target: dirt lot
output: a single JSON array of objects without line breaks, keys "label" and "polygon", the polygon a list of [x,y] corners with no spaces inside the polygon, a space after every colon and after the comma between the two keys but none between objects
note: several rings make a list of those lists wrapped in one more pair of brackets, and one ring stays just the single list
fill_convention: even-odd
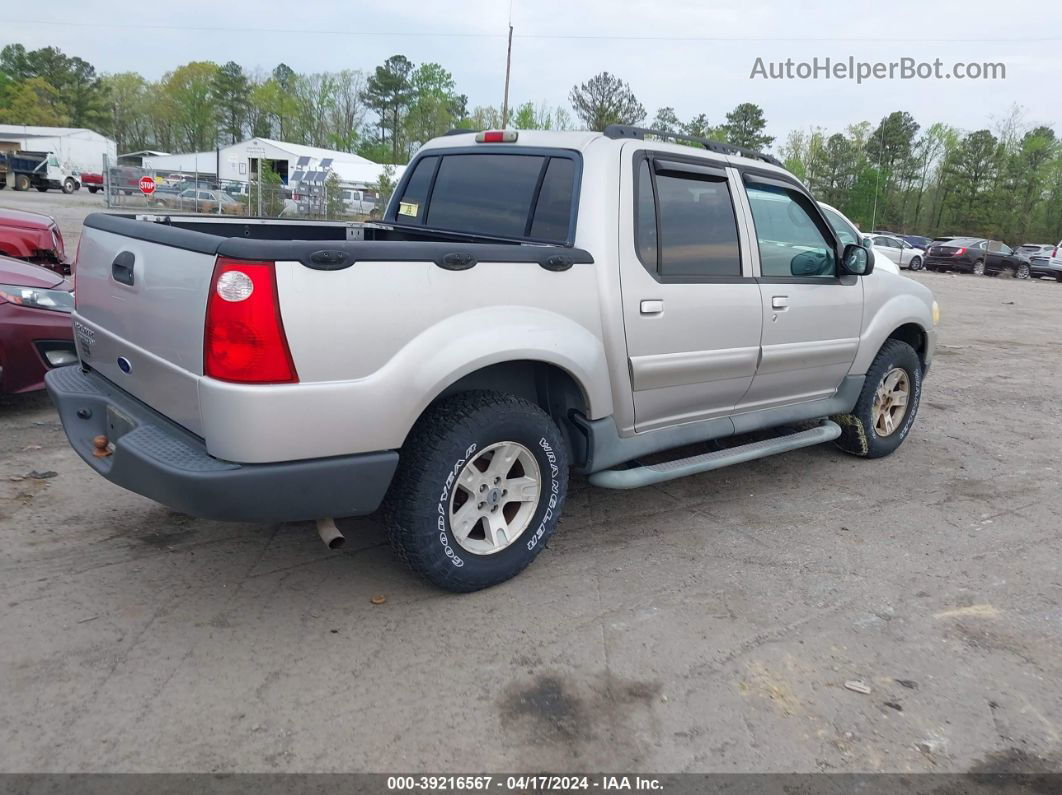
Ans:
[{"label": "dirt lot", "polygon": [[[1062,433],[1062,284],[923,274],[943,307],[941,343],[912,436],[895,456],[871,463],[846,457],[827,445],[625,494],[574,483],[565,520],[540,560],[516,580],[485,592],[456,598],[419,583],[398,565],[373,520],[347,521],[348,548],[327,552],[309,525],[227,525],[188,518],[114,487],[95,475],[70,451],[46,397],[0,400],[0,771],[538,770],[761,771],[947,771],[1062,767],[1062,463],[1058,441]],[[27,199],[66,207],[58,216],[68,240],[75,241],[77,221],[99,198],[30,195]],[[868,696],[844,688],[848,679],[868,683]]]}]

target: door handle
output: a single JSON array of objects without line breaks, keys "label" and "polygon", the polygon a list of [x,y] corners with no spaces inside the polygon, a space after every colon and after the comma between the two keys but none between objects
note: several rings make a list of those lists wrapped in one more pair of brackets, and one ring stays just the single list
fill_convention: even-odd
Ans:
[{"label": "door handle", "polygon": [[789,307],[788,296],[774,296],[772,299],[772,308],[778,310],[783,310]]},{"label": "door handle", "polygon": [[640,313],[644,315],[650,315],[661,314],[663,311],[663,301],[659,299],[655,299],[651,300],[642,300],[640,303]]}]

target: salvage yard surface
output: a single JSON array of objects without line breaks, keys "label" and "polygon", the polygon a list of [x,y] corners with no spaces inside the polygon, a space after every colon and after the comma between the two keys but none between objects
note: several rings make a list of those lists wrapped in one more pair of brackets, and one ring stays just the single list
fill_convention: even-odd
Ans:
[{"label": "salvage yard surface", "polygon": [[[1062,769],[1062,463],[1058,451],[1062,428],[1062,284],[931,274],[915,276],[934,290],[943,310],[940,343],[912,435],[893,457],[868,463],[823,446],[630,492],[598,491],[576,478],[557,534],[530,570],[502,586],[463,597],[444,593],[416,580],[396,561],[374,519],[345,520],[348,547],[329,553],[310,525],[229,525],[186,517],[120,489],[94,474],[69,448],[46,396],[0,398],[0,771],[597,771],[945,771]],[[59,217],[69,242],[75,230]]]}]

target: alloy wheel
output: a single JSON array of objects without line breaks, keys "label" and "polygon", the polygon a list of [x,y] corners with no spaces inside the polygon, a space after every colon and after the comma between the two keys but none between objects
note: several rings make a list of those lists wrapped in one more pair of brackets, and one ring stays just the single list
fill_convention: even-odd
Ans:
[{"label": "alloy wheel", "polygon": [[881,437],[888,437],[899,428],[906,413],[911,391],[911,382],[908,374],[903,368],[893,368],[884,375],[876,390],[872,407],[872,417],[875,433]]},{"label": "alloy wheel", "polygon": [[538,463],[529,449],[516,442],[504,441],[486,447],[467,462],[460,472],[449,502],[450,528],[457,543],[468,552],[481,555],[495,554],[510,546],[526,531],[537,508],[541,491],[541,475]]}]

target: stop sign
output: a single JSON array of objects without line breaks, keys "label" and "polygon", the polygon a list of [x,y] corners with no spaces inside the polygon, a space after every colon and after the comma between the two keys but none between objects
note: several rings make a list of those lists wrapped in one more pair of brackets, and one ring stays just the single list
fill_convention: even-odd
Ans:
[{"label": "stop sign", "polygon": [[154,179],[148,176],[140,177],[139,184],[139,188],[143,194],[150,195],[155,191],[156,185]]}]

